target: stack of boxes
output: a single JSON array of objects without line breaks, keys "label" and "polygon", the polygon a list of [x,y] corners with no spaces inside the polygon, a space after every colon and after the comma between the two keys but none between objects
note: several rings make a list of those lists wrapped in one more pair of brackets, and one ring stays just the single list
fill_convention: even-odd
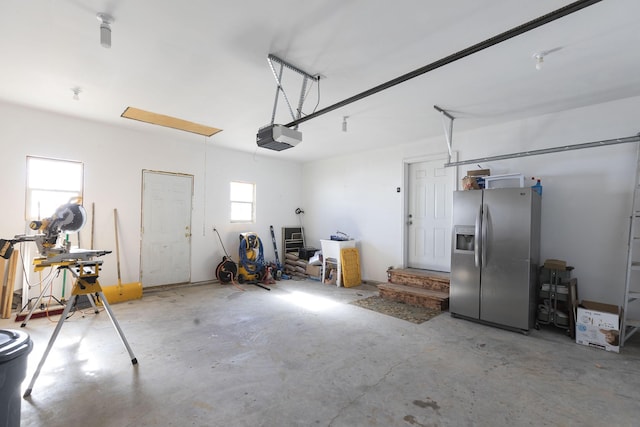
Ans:
[{"label": "stack of boxes", "polygon": [[319,253],[317,249],[313,248],[300,248],[298,252],[290,251],[285,254],[285,274],[286,274],[297,279],[312,278],[310,279],[320,280],[321,276],[321,262],[319,262]]}]

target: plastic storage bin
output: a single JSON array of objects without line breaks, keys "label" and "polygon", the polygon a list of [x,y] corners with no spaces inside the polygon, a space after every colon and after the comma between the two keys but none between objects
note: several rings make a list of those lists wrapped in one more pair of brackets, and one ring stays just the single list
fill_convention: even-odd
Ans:
[{"label": "plastic storage bin", "polygon": [[0,330],[0,414],[6,414],[6,421],[1,420],[3,427],[19,427],[21,418],[21,399],[20,390],[21,384],[26,375],[27,363],[28,354],[32,351],[33,344],[28,335],[22,331],[12,330]]},{"label": "plastic storage bin", "polygon": [[501,188],[524,187],[524,175],[515,173],[513,174],[508,174],[496,175],[488,176],[484,177],[485,181],[485,188],[488,189]]}]

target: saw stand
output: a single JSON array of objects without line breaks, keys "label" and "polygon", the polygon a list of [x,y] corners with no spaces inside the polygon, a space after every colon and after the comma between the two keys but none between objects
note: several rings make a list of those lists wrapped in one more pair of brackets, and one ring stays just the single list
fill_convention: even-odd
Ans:
[{"label": "saw stand", "polygon": [[[35,302],[32,306],[19,327],[25,327],[35,311],[38,307],[45,293],[50,289],[55,278],[58,277],[58,273],[49,278],[46,284],[42,289],[38,297],[28,300],[30,301],[35,300]],[[99,311],[95,304],[94,300],[93,295],[87,295],[89,301],[96,315]],[[38,263],[38,259],[34,260],[35,265],[35,270],[39,271],[45,268],[43,265]],[[53,297],[61,306],[69,305],[71,301],[65,303]],[[58,266],[59,269],[71,269],[71,266]],[[22,308],[21,312],[25,310],[28,306],[29,302]]]},{"label": "saw stand", "polygon": [[128,352],[133,365],[137,365],[137,360],[105,297],[98,280],[99,267],[103,262],[98,260],[89,260],[77,261],[63,261],[50,263],[44,262],[35,264],[35,271],[50,266],[56,266],[61,269],[68,269],[75,279],[71,295],[49,341],[46,349],[40,361],[28,387],[23,396],[26,398],[30,396],[36,380],[57,337],[70,311],[77,299],[81,295],[87,295],[94,308],[93,295],[97,295]]}]

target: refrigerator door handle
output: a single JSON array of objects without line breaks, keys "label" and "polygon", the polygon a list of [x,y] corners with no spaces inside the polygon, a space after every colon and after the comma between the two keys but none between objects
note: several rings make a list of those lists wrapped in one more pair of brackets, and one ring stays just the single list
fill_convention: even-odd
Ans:
[{"label": "refrigerator door handle", "polygon": [[487,266],[487,246],[488,220],[488,209],[487,205],[483,205],[482,208],[482,225],[481,223],[482,229],[482,254],[481,258],[482,264],[482,268]]},{"label": "refrigerator door handle", "polygon": [[474,247],[474,251],[475,267],[480,268],[480,262],[481,264],[480,255],[480,246],[482,245],[481,236],[481,223],[482,209],[482,205],[480,205],[480,208],[476,216],[475,224],[474,237],[475,242]]}]

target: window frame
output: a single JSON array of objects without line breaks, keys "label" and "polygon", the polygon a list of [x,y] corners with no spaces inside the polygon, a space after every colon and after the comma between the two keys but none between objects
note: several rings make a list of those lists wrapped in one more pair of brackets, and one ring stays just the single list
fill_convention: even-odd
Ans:
[{"label": "window frame", "polygon": [[[82,161],[59,159],[40,156],[26,155],[25,185],[25,206],[24,217],[27,222],[48,217],[54,213],[56,208],[68,202],[74,198],[78,198],[82,204],[84,193],[84,171],[85,165]],[[32,163],[32,160],[36,162],[41,161],[55,163],[63,167],[66,165],[72,165],[79,167],[80,175],[75,177],[80,182],[75,182],[65,188],[48,188],[37,186],[31,186],[31,182],[34,177],[32,174],[32,168],[37,166]],[[41,201],[42,197],[34,197],[34,193],[49,194],[52,199],[56,199],[55,194],[61,195],[65,193],[65,197],[60,196],[60,202],[56,202],[57,206],[49,206],[54,210],[50,212],[45,211],[32,212],[32,205],[36,199]]]},{"label": "window frame", "polygon": [[[230,216],[230,222],[234,224],[251,224],[256,222],[256,200],[257,186],[255,183],[244,181],[230,181],[229,190],[229,194],[230,208],[229,212]],[[246,185],[250,185],[252,188],[251,201],[243,200],[238,200],[234,199],[234,192],[232,188],[234,184]],[[234,205],[250,205],[251,215],[251,219],[244,219],[246,218],[238,219],[234,218]]]}]

